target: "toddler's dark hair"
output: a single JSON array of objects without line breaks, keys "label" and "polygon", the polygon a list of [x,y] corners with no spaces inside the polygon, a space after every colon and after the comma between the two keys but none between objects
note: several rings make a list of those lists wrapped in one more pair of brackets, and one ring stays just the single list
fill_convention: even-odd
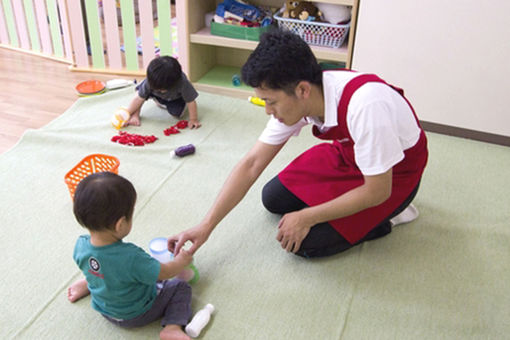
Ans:
[{"label": "toddler's dark hair", "polygon": [[163,56],[153,59],[149,64],[147,70],[147,79],[151,89],[156,90],[168,89],[177,81],[182,78],[182,70],[181,66],[178,61],[174,58],[169,56]]},{"label": "toddler's dark hair", "polygon": [[295,88],[299,82],[304,80],[317,85],[322,86],[322,70],[308,44],[297,35],[288,31],[278,30],[273,30],[261,35],[259,44],[249,57],[247,61],[242,68],[242,81],[253,88],[262,87],[277,90],[283,90],[288,94],[293,95]]},{"label": "toddler's dark hair", "polygon": [[80,225],[90,230],[98,231],[108,229],[113,229],[116,223],[121,217],[125,217],[131,221],[136,200],[136,191],[131,183],[126,179],[116,174],[109,172],[102,172],[92,174],[84,178],[79,184],[75,192],[73,210],[75,216]]}]

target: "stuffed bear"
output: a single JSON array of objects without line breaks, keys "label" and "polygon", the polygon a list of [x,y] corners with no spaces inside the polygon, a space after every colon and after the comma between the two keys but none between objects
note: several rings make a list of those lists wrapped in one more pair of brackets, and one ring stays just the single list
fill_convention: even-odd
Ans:
[{"label": "stuffed bear", "polygon": [[291,17],[290,16],[290,12],[294,10],[299,4],[299,1],[286,1],[283,13],[282,12],[282,17],[287,18]]},{"label": "stuffed bear", "polygon": [[314,4],[310,2],[306,1],[300,1],[294,9],[290,10],[289,14],[290,18],[299,19],[305,21],[320,21],[322,14]]}]

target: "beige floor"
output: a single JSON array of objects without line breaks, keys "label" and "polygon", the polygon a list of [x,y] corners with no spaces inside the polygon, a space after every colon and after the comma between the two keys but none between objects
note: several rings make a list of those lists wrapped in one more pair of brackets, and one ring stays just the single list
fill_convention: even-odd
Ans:
[{"label": "beige floor", "polygon": [[127,78],[108,75],[72,72],[68,70],[68,64],[58,62],[41,57],[29,55],[16,51],[0,48],[0,155],[15,145],[24,132],[28,129],[40,128],[61,114],[75,102],[77,98],[75,86],[82,81],[90,79],[98,79],[104,81],[115,78]]}]

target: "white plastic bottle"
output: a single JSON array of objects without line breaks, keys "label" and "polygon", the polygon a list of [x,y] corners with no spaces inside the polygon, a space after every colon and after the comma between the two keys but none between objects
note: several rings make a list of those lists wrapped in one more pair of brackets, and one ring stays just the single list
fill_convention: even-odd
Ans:
[{"label": "white plastic bottle", "polygon": [[197,312],[189,324],[185,328],[187,335],[193,338],[198,337],[203,328],[206,326],[210,319],[211,314],[214,312],[214,306],[211,304],[207,304],[205,307]]},{"label": "white plastic bottle", "polygon": [[107,90],[111,90],[129,86],[135,83],[134,81],[123,79],[111,79],[106,82],[106,86]]}]

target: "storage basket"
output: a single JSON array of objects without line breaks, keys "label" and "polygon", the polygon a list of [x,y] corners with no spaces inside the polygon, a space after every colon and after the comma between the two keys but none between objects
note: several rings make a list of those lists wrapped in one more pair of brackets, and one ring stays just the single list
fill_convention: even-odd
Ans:
[{"label": "storage basket", "polygon": [[109,155],[101,154],[91,154],[82,159],[82,160],[65,175],[65,182],[67,185],[72,199],[74,199],[74,195],[76,188],[82,179],[91,174],[99,172],[104,172],[109,171],[118,174],[118,168],[120,164],[118,158]]},{"label": "storage basket", "polygon": [[278,26],[283,29],[290,31],[300,36],[306,43],[313,45],[325,46],[335,48],[339,48],[343,43],[348,34],[350,23],[344,24],[345,25],[316,22],[314,22],[285,18],[281,17],[281,12],[274,14],[274,17],[278,23]]}]

